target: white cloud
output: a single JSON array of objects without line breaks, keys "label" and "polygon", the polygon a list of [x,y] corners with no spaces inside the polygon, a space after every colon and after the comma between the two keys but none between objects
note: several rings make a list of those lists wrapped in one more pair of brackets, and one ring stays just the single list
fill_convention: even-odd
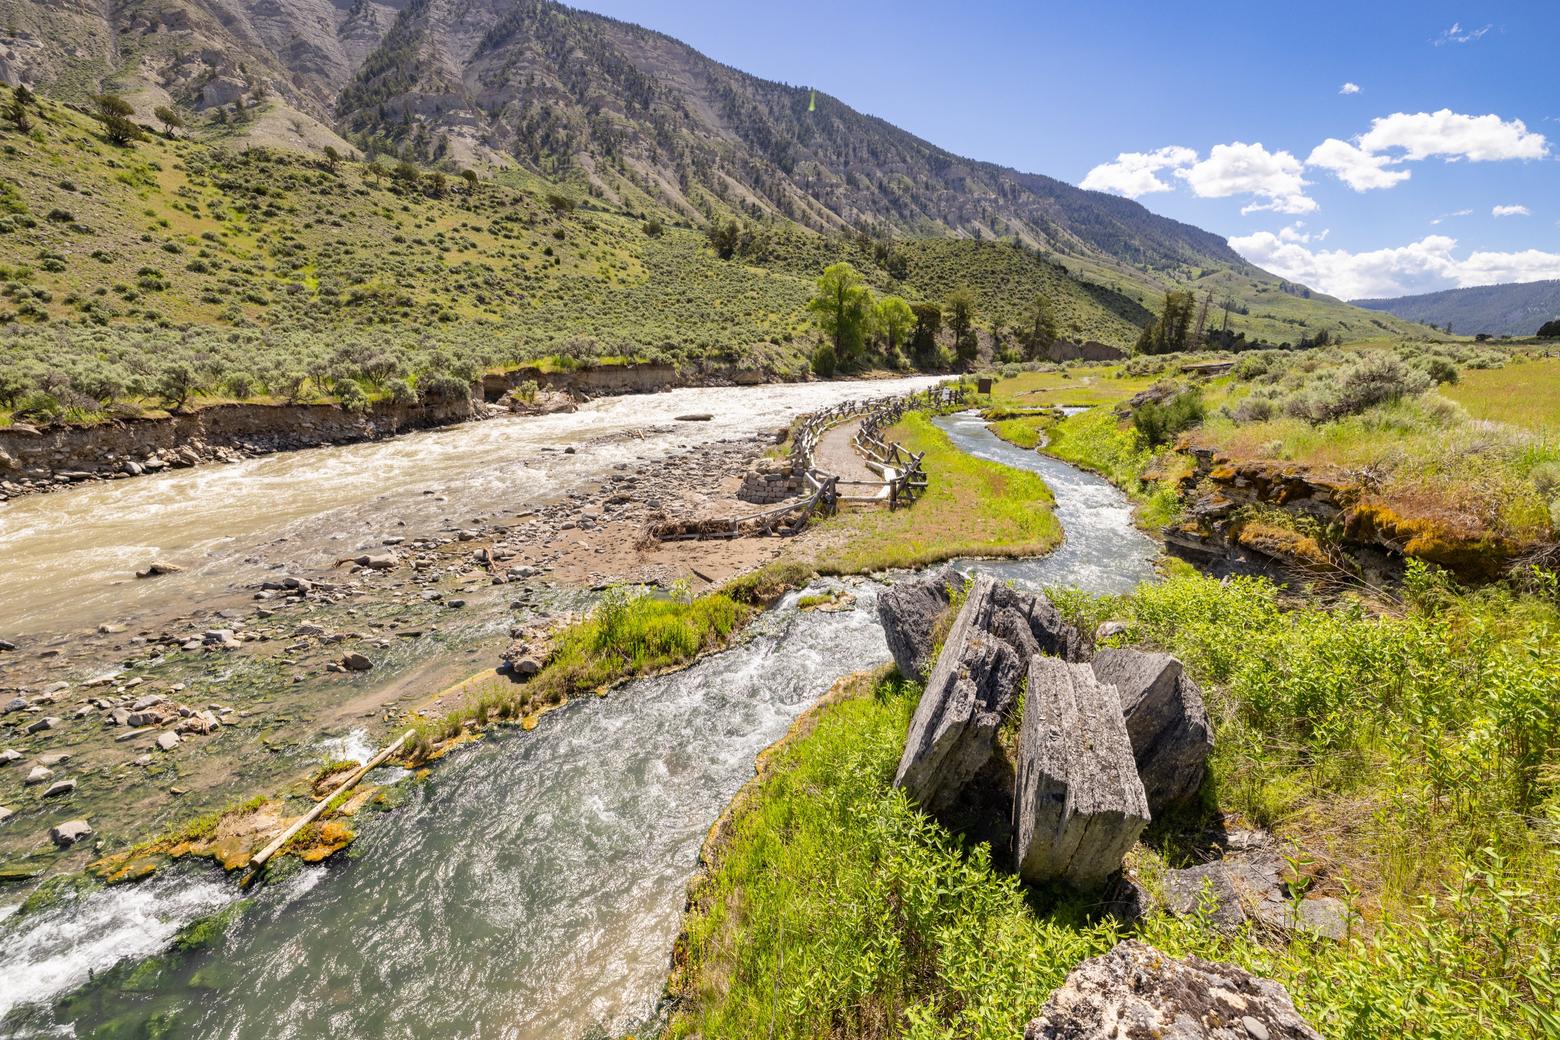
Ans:
[{"label": "white cloud", "polygon": [[1492,209],[1492,216],[1496,218],[1514,216],[1531,216],[1531,212],[1526,206],[1518,204],[1512,205],[1495,205]]},{"label": "white cloud", "polygon": [[1360,93],[1362,88],[1354,82],[1350,81],[1342,84],[1338,92],[1341,95],[1352,95]]},{"label": "white cloud", "polygon": [[1494,27],[1491,23],[1475,29],[1464,29],[1460,23],[1455,23],[1432,41],[1436,47],[1443,46],[1447,44],[1464,44],[1478,40],[1490,32]]},{"label": "white cloud", "polygon": [[1302,230],[1306,226],[1304,221],[1295,221],[1294,223],[1283,228],[1277,233],[1280,241],[1288,243],[1309,243],[1313,241],[1320,243],[1330,234],[1330,229],[1324,229],[1319,232],[1309,232]]},{"label": "white cloud", "polygon": [[1477,251],[1460,260],[1453,254],[1458,241],[1448,236],[1432,235],[1409,245],[1356,253],[1345,250],[1315,250],[1302,241],[1286,240],[1284,233],[1261,232],[1229,239],[1231,247],[1252,262],[1280,276],[1345,299],[1404,295],[1459,287],[1560,278],[1560,254],[1531,249],[1519,252]]},{"label": "white cloud", "polygon": [[1431,225],[1438,225],[1447,219],[1465,217],[1472,215],[1473,209],[1461,209],[1437,217],[1430,221]]},{"label": "white cloud", "polygon": [[1090,170],[1080,186],[1085,189],[1108,192],[1133,198],[1146,194],[1171,190],[1173,186],[1156,175],[1161,170],[1178,168],[1193,164],[1197,158],[1196,150],[1178,146],[1167,146],[1148,153],[1132,152],[1118,154],[1115,161],[1099,165]]},{"label": "white cloud", "polygon": [[1317,209],[1317,203],[1303,194],[1309,183],[1302,178],[1303,164],[1288,151],[1269,152],[1261,143],[1236,143],[1215,145],[1207,158],[1187,168],[1176,170],[1176,176],[1185,180],[1198,197],[1220,198],[1238,195],[1254,195],[1266,201],[1251,203],[1242,209],[1242,214],[1264,211],[1292,214],[1308,213]]},{"label": "white cloud", "polygon": [[1336,138],[1329,138],[1313,149],[1306,161],[1307,165],[1328,170],[1357,192],[1389,188],[1410,178],[1411,171],[1389,168],[1393,160],[1387,156],[1373,155],[1354,145]]},{"label": "white cloud", "polygon": [[1361,151],[1374,154],[1403,149],[1393,160],[1420,160],[1439,155],[1448,160],[1493,161],[1513,159],[1541,159],[1548,155],[1548,143],[1542,134],[1528,131],[1521,119],[1505,121],[1495,114],[1472,116],[1443,109],[1433,113],[1398,113],[1374,119],[1371,128],[1356,141]]}]

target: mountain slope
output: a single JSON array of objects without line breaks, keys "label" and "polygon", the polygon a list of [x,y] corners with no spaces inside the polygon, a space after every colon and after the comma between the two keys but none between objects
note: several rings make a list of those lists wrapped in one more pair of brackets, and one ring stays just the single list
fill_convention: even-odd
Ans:
[{"label": "mountain slope", "polygon": [[117,0],[1,0],[0,74],[79,101],[103,86],[126,92],[148,124],[155,106],[174,102],[190,112],[190,132],[205,139],[313,150],[352,151],[340,133],[367,151],[458,168],[517,168],[573,187],[612,208],[696,224],[733,218],[789,222],[823,233],[858,229],[902,241],[947,237],[1018,242],[1066,265],[1071,274],[1156,312],[1166,291],[1188,287],[1238,316],[1232,324],[1253,338],[1288,343],[1325,328],[1344,337],[1423,334],[1418,327],[1301,291],[1246,263],[1219,236],[1151,213],[1136,202],[955,155],[822,93],[759,79],[718,63],[666,35],[543,0]]},{"label": "mountain slope", "polygon": [[1560,317],[1560,280],[1542,281],[1455,289],[1398,298],[1355,300],[1354,306],[1393,314],[1408,320],[1436,325],[1464,335],[1486,333],[1490,335],[1531,336],[1546,322]]}]

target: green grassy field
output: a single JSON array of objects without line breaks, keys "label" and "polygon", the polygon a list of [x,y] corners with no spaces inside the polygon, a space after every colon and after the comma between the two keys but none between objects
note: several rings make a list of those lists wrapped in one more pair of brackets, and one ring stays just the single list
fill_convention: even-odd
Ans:
[{"label": "green grassy field", "polygon": [[1515,362],[1500,369],[1465,372],[1457,385],[1442,388],[1442,394],[1461,405],[1473,418],[1516,425],[1551,434],[1560,434],[1560,357]]}]

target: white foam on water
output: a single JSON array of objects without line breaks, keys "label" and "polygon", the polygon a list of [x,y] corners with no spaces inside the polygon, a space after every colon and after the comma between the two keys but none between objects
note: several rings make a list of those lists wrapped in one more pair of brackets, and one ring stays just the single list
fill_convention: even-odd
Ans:
[{"label": "white foam on water", "polygon": [[0,918],[0,1020],[17,1007],[48,1002],[87,982],[93,974],[103,972],[126,959],[140,959],[162,951],[183,926],[229,903],[237,894],[232,886],[200,878],[169,877],[138,884],[103,889],[56,907],[21,917]]},{"label": "white foam on water", "polygon": [[331,761],[353,761],[363,764],[371,760],[378,750],[370,741],[367,731],[361,728],[355,728],[343,736],[325,739],[319,745],[326,758]]}]

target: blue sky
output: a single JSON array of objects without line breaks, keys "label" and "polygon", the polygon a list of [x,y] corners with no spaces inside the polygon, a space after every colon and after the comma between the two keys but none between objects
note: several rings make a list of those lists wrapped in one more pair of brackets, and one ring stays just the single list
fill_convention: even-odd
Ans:
[{"label": "blue sky", "polygon": [[577,5],[667,33],[728,64],[763,77],[815,87],[955,152],[1133,196],[1152,210],[1220,233],[1261,266],[1339,295],[1394,295],[1462,285],[1560,276],[1560,0],[1501,3],[1384,2],[1322,3],[904,3],[797,0],[775,5],[717,3],[712,0],[581,0]]}]

